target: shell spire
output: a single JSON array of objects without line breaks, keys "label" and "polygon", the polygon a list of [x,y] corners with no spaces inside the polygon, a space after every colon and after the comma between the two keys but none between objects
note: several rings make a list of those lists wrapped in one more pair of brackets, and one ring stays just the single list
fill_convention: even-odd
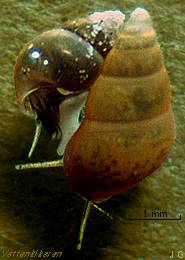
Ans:
[{"label": "shell spire", "polygon": [[154,29],[153,26],[152,20],[149,14],[146,10],[141,8],[136,8],[131,14],[128,20],[125,24],[124,32],[126,33],[126,32],[131,36],[132,32],[134,34],[139,34],[138,40],[143,41],[139,43],[142,45],[140,46],[144,47],[148,42],[149,40],[151,43],[152,39],[154,42],[156,39],[156,34]]},{"label": "shell spire", "polygon": [[127,30],[128,26],[133,25],[133,26],[135,29],[140,28],[140,30],[142,30],[146,27],[149,26],[151,29],[152,25],[152,20],[149,14],[146,10],[141,8],[138,8],[136,9],[132,12],[128,21],[127,22],[125,27],[125,31]]}]

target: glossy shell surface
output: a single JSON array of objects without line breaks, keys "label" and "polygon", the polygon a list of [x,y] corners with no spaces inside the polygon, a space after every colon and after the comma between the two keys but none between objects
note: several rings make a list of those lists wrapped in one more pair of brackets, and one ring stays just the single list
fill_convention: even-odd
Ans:
[{"label": "glossy shell surface", "polygon": [[24,102],[26,97],[31,93],[41,88],[57,88],[71,92],[76,91],[81,91],[88,88],[90,84],[94,81],[99,74],[103,63],[103,59],[99,53],[88,43],[74,33],[63,29],[59,29],[57,30],[51,30],[40,35],[28,43],[21,52],[17,60],[14,71],[14,75],[15,87],[18,100],[21,106]]}]

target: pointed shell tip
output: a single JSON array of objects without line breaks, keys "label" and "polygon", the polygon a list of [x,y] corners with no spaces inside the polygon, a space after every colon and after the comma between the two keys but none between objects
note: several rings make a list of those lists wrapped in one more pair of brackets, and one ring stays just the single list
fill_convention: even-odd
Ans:
[{"label": "pointed shell tip", "polygon": [[126,31],[131,31],[138,32],[151,30],[152,24],[152,20],[148,12],[144,9],[139,7],[140,8],[136,8],[131,14],[130,17],[127,22],[125,28]]},{"label": "pointed shell tip", "polygon": [[131,14],[130,19],[133,21],[139,21],[143,22],[141,21],[147,21],[145,20],[151,21],[151,18],[147,10],[144,9],[139,7],[140,8],[136,8]]}]

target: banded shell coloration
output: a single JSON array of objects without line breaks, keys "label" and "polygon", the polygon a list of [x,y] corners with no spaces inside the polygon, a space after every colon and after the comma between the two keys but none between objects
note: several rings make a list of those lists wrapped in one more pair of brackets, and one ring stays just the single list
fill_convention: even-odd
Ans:
[{"label": "banded shell coloration", "polygon": [[64,156],[64,171],[74,189],[89,200],[95,201],[99,202],[108,198],[113,195],[121,193],[136,185],[140,180],[149,175],[159,167],[167,156],[171,148],[174,137],[174,126],[173,115],[171,105],[171,95],[169,79],[166,70],[164,66],[162,54],[153,28],[151,19],[147,11],[138,7],[131,15],[124,28],[106,58],[104,63],[103,70],[92,86],[87,100],[84,120],[77,131],[73,136],[67,146]]}]

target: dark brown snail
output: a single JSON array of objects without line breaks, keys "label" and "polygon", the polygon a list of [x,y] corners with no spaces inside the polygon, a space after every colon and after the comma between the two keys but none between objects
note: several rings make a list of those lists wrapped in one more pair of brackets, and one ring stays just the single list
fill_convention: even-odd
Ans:
[{"label": "dark brown snail", "polygon": [[[174,139],[174,123],[171,105],[171,95],[169,79],[164,65],[159,43],[157,41],[150,16],[146,10],[139,8],[133,11],[124,28],[118,33],[118,37],[113,34],[113,45],[109,43],[105,55],[98,56],[96,63],[99,65],[88,84],[84,84],[84,89],[88,88],[90,83],[90,92],[87,99],[84,118],[77,131],[73,131],[69,138],[65,148],[60,154],[64,154],[64,171],[74,189],[89,201],[87,205],[86,212],[81,225],[80,240],[81,242],[86,219],[92,202],[100,202],[107,199],[113,195],[121,193],[136,185],[140,180],[149,175],[159,167],[168,155]],[[68,23],[68,29],[73,30],[80,34],[83,30],[84,22],[82,18],[78,27],[75,23]],[[79,91],[79,88],[67,85],[62,86],[62,80],[61,85],[66,91],[66,86],[68,91]],[[17,82],[24,82],[21,78],[23,74],[19,73],[19,77]],[[64,124],[64,128],[69,129],[67,118]],[[15,78],[17,78],[17,71],[21,71],[15,68]],[[92,62],[88,67],[90,72],[92,68]],[[86,37],[86,40],[91,41],[90,36]],[[21,58],[23,63],[24,56],[22,53]],[[102,62],[102,56],[106,58]],[[19,94],[17,99],[21,100]],[[79,243],[78,249],[82,246]]]},{"label": "dark brown snail", "polygon": [[[63,135],[62,142],[59,147],[58,152],[62,156],[65,149],[65,146],[74,131],[75,132],[79,125],[76,121],[87,96],[87,92],[85,93],[96,79],[101,71],[104,59],[108,52],[112,47],[117,36],[117,31],[122,24],[125,16],[119,11],[113,11],[109,16],[105,11],[103,16],[99,13],[95,13],[89,16],[85,19],[80,19],[76,21],[68,22],[64,25],[63,29],[59,29],[53,30],[43,33],[35,38],[26,45],[21,52],[16,62],[14,70],[14,80],[17,98],[20,106],[24,108],[27,100],[32,109],[36,114],[36,119],[39,120],[50,135],[56,134],[61,130]],[[67,134],[63,128],[66,124],[66,115],[67,117],[67,126],[71,120],[70,129]]]}]

